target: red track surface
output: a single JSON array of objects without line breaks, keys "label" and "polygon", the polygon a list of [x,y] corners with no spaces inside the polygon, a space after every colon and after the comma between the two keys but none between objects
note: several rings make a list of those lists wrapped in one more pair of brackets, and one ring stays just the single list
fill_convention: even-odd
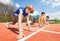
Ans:
[{"label": "red track surface", "polygon": [[[17,41],[16,35],[17,37],[18,33],[18,29],[17,31],[18,25],[17,24],[15,25],[10,25],[10,28],[8,30],[5,26],[5,23],[0,23],[0,41]],[[58,34],[47,32],[42,31],[40,32],[26,40],[27,41],[60,41],[60,34]],[[49,26],[45,29],[43,30],[55,31],[56,32],[60,32],[60,24],[53,24]],[[34,32],[30,32],[28,28],[25,24],[22,24],[24,30],[25,28],[25,31],[23,32],[25,35],[26,36]],[[32,30],[35,31],[39,29],[39,27],[38,26],[34,26],[30,28],[34,29]]]},{"label": "red track surface", "polygon": [[[26,40],[27,41],[60,41],[60,34],[57,33],[56,35],[56,33],[46,32],[42,31],[40,32]],[[44,30],[54,31],[55,32],[59,32],[60,33],[60,24],[54,24],[49,26],[45,29]]]}]

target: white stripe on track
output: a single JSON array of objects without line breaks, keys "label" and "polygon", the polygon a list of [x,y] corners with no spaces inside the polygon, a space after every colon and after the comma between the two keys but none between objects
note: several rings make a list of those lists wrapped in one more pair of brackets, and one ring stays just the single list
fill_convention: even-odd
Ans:
[{"label": "white stripe on track", "polygon": [[56,34],[60,34],[60,32],[53,31],[47,30],[43,30],[41,31],[52,33]]}]

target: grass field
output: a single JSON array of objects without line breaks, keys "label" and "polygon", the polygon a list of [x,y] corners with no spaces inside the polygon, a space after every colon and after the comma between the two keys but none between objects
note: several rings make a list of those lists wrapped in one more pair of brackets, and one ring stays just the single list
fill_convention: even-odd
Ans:
[{"label": "grass field", "polygon": [[54,22],[54,24],[60,24],[60,22]]},{"label": "grass field", "polygon": [[60,24],[60,19],[56,20],[58,19],[53,19],[55,20],[50,20],[50,24]]},{"label": "grass field", "polygon": [[54,24],[60,24],[60,19],[55,19],[53,23]]}]

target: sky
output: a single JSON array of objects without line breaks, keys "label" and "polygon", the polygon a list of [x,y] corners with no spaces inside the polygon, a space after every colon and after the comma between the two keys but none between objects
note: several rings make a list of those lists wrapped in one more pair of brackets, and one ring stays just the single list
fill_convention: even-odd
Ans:
[{"label": "sky", "polygon": [[60,0],[3,0],[5,1],[1,0],[0,1],[1,2],[3,2],[5,4],[10,4],[8,3],[15,5],[17,7],[26,7],[26,5],[31,4],[33,5],[36,12],[40,12],[38,13],[41,14],[41,12],[45,12],[47,16],[48,15],[50,18],[51,19],[55,19],[56,18],[60,19]]}]

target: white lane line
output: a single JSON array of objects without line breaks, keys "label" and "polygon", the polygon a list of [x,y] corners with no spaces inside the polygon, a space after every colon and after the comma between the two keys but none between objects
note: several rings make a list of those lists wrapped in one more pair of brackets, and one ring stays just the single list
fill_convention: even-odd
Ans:
[{"label": "white lane line", "polygon": [[21,38],[23,39],[17,40],[20,41],[24,41],[31,37],[39,32],[43,30],[47,27],[50,25],[48,25],[46,26],[41,29],[37,30],[38,31],[31,33],[33,34],[26,35],[28,36]]},{"label": "white lane line", "polygon": [[41,31],[52,33],[56,34],[60,34],[60,32],[58,32],[47,30],[43,30]]}]

